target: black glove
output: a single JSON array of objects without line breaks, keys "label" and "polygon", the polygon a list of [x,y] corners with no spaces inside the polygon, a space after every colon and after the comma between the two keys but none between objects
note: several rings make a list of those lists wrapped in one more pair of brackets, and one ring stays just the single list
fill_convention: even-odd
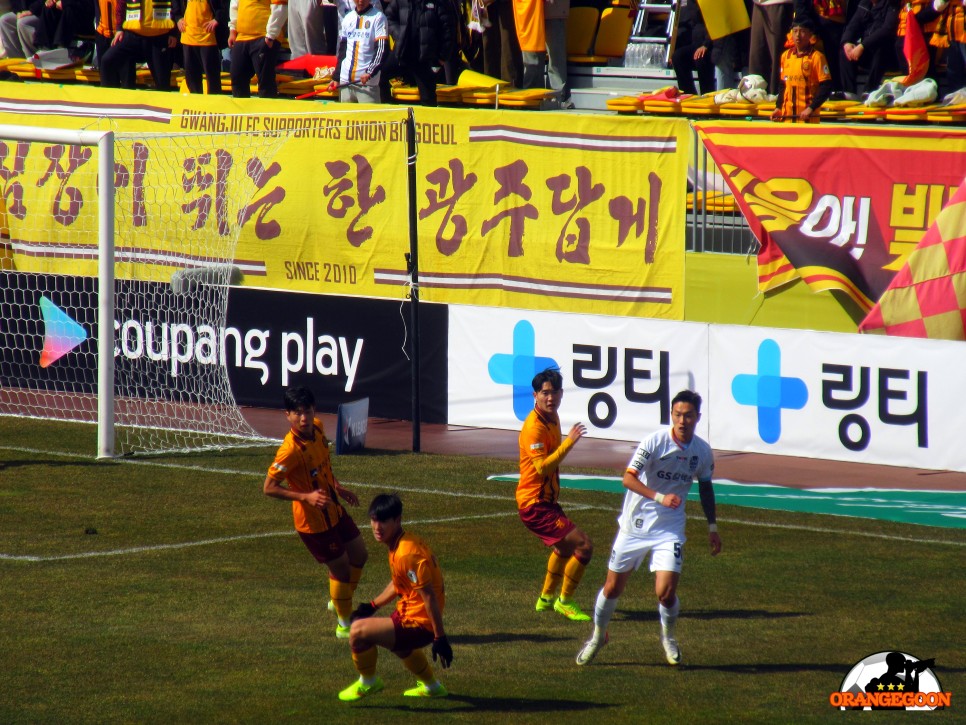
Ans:
[{"label": "black glove", "polygon": [[433,660],[435,663],[438,659],[444,669],[449,667],[453,658],[453,652],[446,636],[444,636],[434,639],[431,649]]},{"label": "black glove", "polygon": [[358,619],[362,619],[370,617],[379,609],[370,601],[359,605],[350,615],[350,623],[355,621]]}]

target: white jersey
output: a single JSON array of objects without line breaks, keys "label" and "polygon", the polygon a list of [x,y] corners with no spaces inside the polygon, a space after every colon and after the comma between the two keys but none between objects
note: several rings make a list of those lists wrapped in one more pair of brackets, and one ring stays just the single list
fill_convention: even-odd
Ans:
[{"label": "white jersey", "polygon": [[[346,42],[345,57],[339,70],[338,79],[340,84],[358,82],[363,74],[368,73],[372,76],[366,85],[377,86],[379,82],[379,73],[374,72],[383,60],[380,49],[385,48],[389,37],[387,19],[382,12],[372,6],[360,15],[354,10],[346,14],[340,27],[340,42]],[[379,40],[385,41],[380,45]]]},{"label": "white jersey", "polygon": [[670,536],[685,541],[685,502],[695,477],[700,482],[711,481],[714,469],[713,453],[706,441],[696,436],[684,448],[676,442],[669,428],[653,434],[640,443],[626,469],[649,488],[661,494],[675,494],[681,498],[682,504],[674,510],[629,490],[626,491],[622,511],[618,519],[621,531],[630,536]]}]

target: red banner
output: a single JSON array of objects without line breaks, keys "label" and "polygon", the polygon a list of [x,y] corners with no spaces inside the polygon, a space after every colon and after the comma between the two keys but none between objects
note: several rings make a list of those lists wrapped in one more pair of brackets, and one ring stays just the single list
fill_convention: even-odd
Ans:
[{"label": "red banner", "polygon": [[772,124],[761,122],[719,123],[702,121],[694,126],[729,186],[761,247],[758,258],[760,290],[767,291],[801,278],[815,291],[837,289],[845,292],[866,311],[872,307],[961,182],[966,165],[966,132],[918,128]]}]

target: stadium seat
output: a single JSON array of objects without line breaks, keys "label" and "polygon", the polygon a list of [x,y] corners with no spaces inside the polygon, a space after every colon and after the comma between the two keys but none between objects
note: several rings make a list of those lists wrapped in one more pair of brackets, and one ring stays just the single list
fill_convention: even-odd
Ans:
[{"label": "stadium seat", "polygon": [[567,20],[567,56],[581,56],[590,54],[600,18],[600,14],[596,7],[572,7]]},{"label": "stadium seat", "polygon": [[612,60],[622,58],[625,52],[632,27],[632,21],[626,8],[616,7],[606,7],[601,14],[593,49],[590,55],[568,55],[568,63],[599,65],[607,64]]}]

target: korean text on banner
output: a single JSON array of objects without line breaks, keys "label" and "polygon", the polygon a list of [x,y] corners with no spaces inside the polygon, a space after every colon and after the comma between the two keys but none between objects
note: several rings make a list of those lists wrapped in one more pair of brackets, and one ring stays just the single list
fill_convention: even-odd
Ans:
[{"label": "korean text on banner", "polygon": [[758,257],[760,290],[769,291],[800,278],[815,291],[839,289],[868,312],[961,181],[963,155],[966,151],[966,133],[927,129],[776,126],[740,122],[732,124],[696,123],[700,137],[728,183],[761,248]]},{"label": "korean text on banner", "polygon": [[[430,301],[674,319],[683,319],[684,229],[688,135],[686,122],[679,119],[640,122],[616,117],[533,114],[425,108],[417,116],[419,133],[418,194],[420,285],[423,298]],[[376,280],[387,285],[406,283],[406,274],[400,260]]]}]

